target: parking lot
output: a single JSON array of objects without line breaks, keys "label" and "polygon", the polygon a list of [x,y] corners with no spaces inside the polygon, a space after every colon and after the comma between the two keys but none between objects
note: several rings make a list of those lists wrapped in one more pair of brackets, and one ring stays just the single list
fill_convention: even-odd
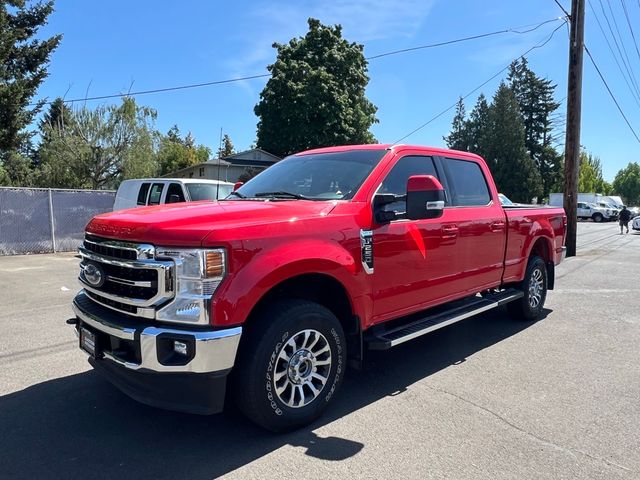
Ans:
[{"label": "parking lot", "polygon": [[620,235],[617,224],[578,223],[578,254],[557,268],[556,290],[549,293],[544,319],[533,323],[512,321],[504,310],[488,312],[391,350],[369,354],[364,371],[350,371],[332,410],[313,426],[284,436],[264,432],[233,412],[205,417],[162,411],[131,401],[92,371],[77,346],[76,337],[64,321],[71,316],[70,302],[77,289],[77,260],[70,254],[0,257],[0,470],[2,478],[172,478],[209,479],[224,475],[230,478],[387,478],[516,479],[531,478],[640,479],[640,314],[640,233]]}]

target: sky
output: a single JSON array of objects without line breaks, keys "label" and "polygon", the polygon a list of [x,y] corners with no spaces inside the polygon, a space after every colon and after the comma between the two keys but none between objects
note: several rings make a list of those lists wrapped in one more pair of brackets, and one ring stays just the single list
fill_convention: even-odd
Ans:
[{"label": "sky", "polygon": [[[544,21],[564,16],[554,0],[289,0],[237,0],[233,2],[198,0],[153,0],[89,2],[82,0],[55,0],[55,11],[38,36],[63,33],[62,43],[52,55],[48,76],[35,97],[73,99],[217,81],[267,73],[266,67],[275,60],[274,42],[284,43],[307,32],[307,17],[314,17],[326,24],[342,24],[345,39],[363,44],[367,56],[501,30],[527,30]],[[381,143],[395,143],[475,89],[529,49],[546,41],[563,20],[546,23],[528,34],[511,32],[456,44],[420,50],[370,60],[367,96],[378,108],[378,122],[371,130]],[[221,130],[230,136],[237,150],[247,149],[255,141],[257,117],[252,112],[267,78],[137,96],[137,103],[157,110],[156,128],[165,133],[175,123],[184,134],[190,131],[198,142],[217,150]],[[614,32],[618,26],[623,60],[617,59],[624,71],[625,62],[640,80],[640,58],[621,5],[625,5],[636,39],[640,42],[640,0],[588,0],[584,40],[632,126],[640,137],[640,103],[624,79],[597,23],[598,18],[608,36],[613,52],[617,51],[601,9],[605,9]],[[640,145],[624,121],[586,54],[584,64],[581,143],[588,151],[601,158],[605,179],[612,181],[617,171],[632,161],[640,161]],[[527,55],[531,69],[557,84],[556,99],[564,116],[568,54],[568,30],[563,25],[547,43]],[[444,146],[443,136],[449,132],[454,112],[453,108],[401,142],[421,145]],[[464,100],[468,112],[481,92],[491,99],[506,71]],[[86,101],[89,108],[119,100]],[[569,10],[570,0],[558,0]]]}]

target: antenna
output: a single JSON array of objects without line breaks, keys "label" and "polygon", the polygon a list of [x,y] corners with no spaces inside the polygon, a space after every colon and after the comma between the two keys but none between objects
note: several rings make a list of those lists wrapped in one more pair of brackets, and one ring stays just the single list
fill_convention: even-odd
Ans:
[{"label": "antenna", "polygon": [[217,158],[218,156],[217,174],[216,195],[216,201],[220,200],[219,199],[219,195],[220,175],[220,167],[222,148],[223,129],[221,126],[220,131],[219,148]]}]

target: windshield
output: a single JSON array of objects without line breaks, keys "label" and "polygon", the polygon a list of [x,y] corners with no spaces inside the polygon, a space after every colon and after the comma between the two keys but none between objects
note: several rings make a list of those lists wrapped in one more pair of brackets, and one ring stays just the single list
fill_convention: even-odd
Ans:
[{"label": "windshield", "polygon": [[386,150],[351,150],[342,152],[313,154],[287,157],[264,171],[237,190],[238,197],[250,198],[265,197],[320,200],[351,199],[366,178],[387,151]]},{"label": "windshield", "polygon": [[209,200],[214,200],[217,198],[224,198],[232,192],[233,185],[227,184],[210,184],[188,183],[186,185],[192,201]]}]

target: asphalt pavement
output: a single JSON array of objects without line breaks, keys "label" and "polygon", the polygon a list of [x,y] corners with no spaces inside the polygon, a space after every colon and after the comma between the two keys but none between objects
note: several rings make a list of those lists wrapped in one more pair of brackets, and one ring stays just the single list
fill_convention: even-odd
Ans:
[{"label": "asphalt pavement", "polygon": [[619,235],[617,224],[579,223],[578,255],[557,267],[556,290],[549,293],[544,318],[536,322],[513,322],[503,310],[493,311],[446,328],[389,351],[369,354],[364,371],[350,371],[331,410],[312,426],[290,434],[276,435],[263,431],[234,412],[205,417],[169,412],[147,407],[127,398],[90,369],[71,328],[63,322],[71,316],[70,302],[77,289],[77,260],[70,254],[0,257],[0,478],[209,479],[219,477],[246,479],[412,478],[419,479],[640,479],[640,281],[640,234]]}]

